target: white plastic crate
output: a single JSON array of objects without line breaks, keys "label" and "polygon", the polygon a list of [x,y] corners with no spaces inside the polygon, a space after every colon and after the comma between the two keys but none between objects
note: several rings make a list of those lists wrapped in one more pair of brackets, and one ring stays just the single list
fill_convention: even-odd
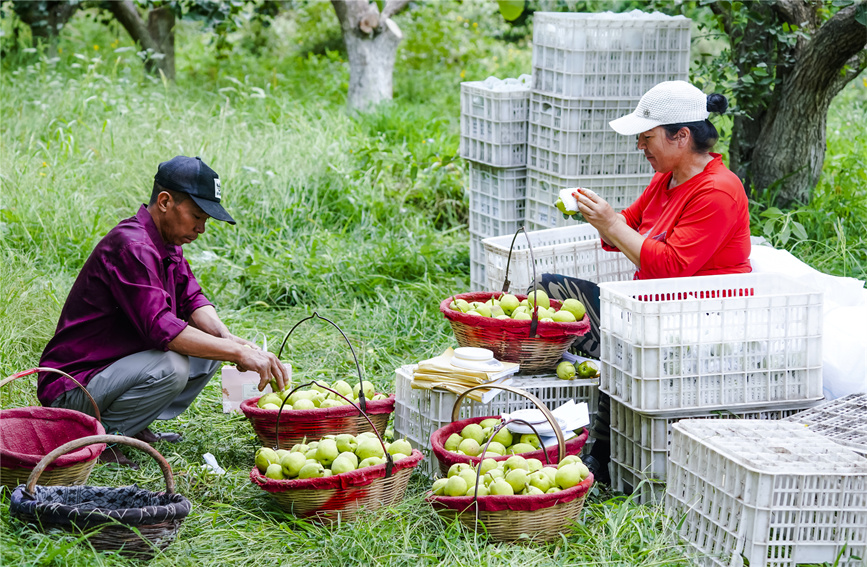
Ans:
[{"label": "white plastic crate", "polygon": [[824,436],[861,454],[867,456],[867,394],[852,394],[846,397],[826,402],[792,416],[787,420],[806,425],[809,429]]},{"label": "white plastic crate", "polygon": [[658,13],[648,14],[636,10],[626,14],[602,13],[554,13],[538,12],[534,13],[533,84],[535,91],[571,98],[638,98],[659,82],[671,80],[687,80],[689,68],[690,36],[690,20],[682,16],[669,17]]},{"label": "white plastic crate", "polygon": [[530,112],[528,142],[528,165],[538,170],[564,177],[580,177],[604,175],[639,175],[652,176],[653,170],[643,152],[637,149],[634,137],[620,135],[609,126],[609,122],[633,111],[639,99],[615,100],[601,100],[567,99],[532,92],[530,102]]},{"label": "white plastic crate", "polygon": [[[442,390],[411,389],[411,382],[416,365],[406,365],[396,369],[394,428],[396,436],[407,438],[415,448],[424,453],[425,459],[417,468],[430,477],[439,473],[439,464],[431,449],[430,437],[437,430],[451,422],[451,412],[458,395]],[[515,376],[509,385],[533,394],[553,410],[572,398],[577,403],[586,402],[591,419],[590,430],[598,405],[598,379],[560,380],[552,374],[535,376]],[[504,390],[487,405],[466,399],[461,405],[460,419],[509,413],[522,409],[536,407],[531,401]]]},{"label": "white plastic crate", "polygon": [[[599,235],[595,228],[588,224],[573,224],[567,227],[528,232],[537,278],[543,273],[555,273],[596,282],[631,280],[635,272],[635,267],[621,252],[609,252],[602,249]],[[492,289],[501,289],[506,273],[506,267],[509,262],[510,291],[521,293],[528,289],[533,276],[530,250],[525,235],[519,234],[515,241],[510,262],[509,252],[514,234],[483,239],[485,255],[487,285]]]},{"label": "white plastic crate", "polygon": [[[656,479],[662,481],[666,480],[666,470],[671,441],[672,425],[685,417],[657,417],[635,411],[611,398],[610,407],[611,459],[634,472],[641,478]],[[756,420],[780,420],[799,412],[812,402],[808,402],[800,408],[790,409],[777,409],[769,405],[736,412],[727,411],[707,412],[703,414],[689,417],[689,419],[733,419]]]},{"label": "white plastic crate", "polygon": [[526,198],[527,171],[525,167],[509,168],[495,167],[469,162],[469,192],[507,201],[512,201]]},{"label": "white plastic crate", "polygon": [[[523,167],[526,163],[527,123],[529,100],[529,77],[525,75],[520,79],[508,79],[501,81],[492,77],[485,81],[465,82],[461,84],[461,126],[460,155],[466,159],[498,167]],[[512,82],[504,88],[504,82]]]},{"label": "white plastic crate", "polygon": [[778,407],[804,407],[803,403],[822,399],[822,333],[823,293],[779,274],[753,273],[604,283],[600,285],[601,389],[630,408],[647,414],[667,414],[743,408],[773,402]]},{"label": "white plastic crate", "polygon": [[[528,222],[546,228],[551,228],[574,225],[575,218],[565,218],[555,205],[560,189],[579,187],[593,190],[609,203],[614,209],[619,211],[628,207],[640,196],[652,179],[652,175],[640,175],[573,177],[563,177],[534,169],[528,168],[528,188],[525,218]],[[577,219],[583,219],[578,213]]]},{"label": "white plastic crate", "polygon": [[867,553],[867,459],[800,425],[786,421],[684,420],[674,424],[666,494],[666,511],[670,517],[679,519],[680,535],[702,554],[700,564],[730,567],[752,566],[785,567],[820,563],[842,567],[863,567]]},{"label": "white plastic crate", "polygon": [[635,503],[640,504],[654,504],[663,502],[665,494],[665,484],[648,475],[641,473],[613,459],[609,463],[609,470],[611,481],[610,487],[614,490],[632,496]]},{"label": "white plastic crate", "polygon": [[481,291],[485,290],[485,253],[482,241],[482,237],[471,232],[470,235],[470,291]]}]

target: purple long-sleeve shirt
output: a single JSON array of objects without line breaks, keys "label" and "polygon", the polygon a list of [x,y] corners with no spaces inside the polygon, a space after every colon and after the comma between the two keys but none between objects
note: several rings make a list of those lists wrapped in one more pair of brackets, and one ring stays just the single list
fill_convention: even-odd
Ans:
[{"label": "purple long-sleeve shirt", "polygon": [[[211,304],[202,292],[179,246],[165,244],[149,212],[143,204],[135,216],[122,221],[99,242],[85,263],[66,300],[55,333],[42,354],[40,366],[63,370],[85,385],[96,374],[121,358],[138,352],[155,349],[166,351],[168,344],[188,325],[187,321],[195,309]],[[37,392],[40,402],[47,406],[63,393],[76,387],[72,381],[56,373],[40,373]]]}]

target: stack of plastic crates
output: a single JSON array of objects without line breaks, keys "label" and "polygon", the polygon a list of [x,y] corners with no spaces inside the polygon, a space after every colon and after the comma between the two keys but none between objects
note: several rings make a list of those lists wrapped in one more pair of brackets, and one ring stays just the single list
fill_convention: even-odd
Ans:
[{"label": "stack of plastic crates", "polygon": [[610,121],[633,111],[641,95],[659,82],[670,80],[687,80],[689,66],[690,20],[682,16],[672,17],[657,13],[649,14],[636,10],[629,13],[552,13],[538,12],[534,14],[533,88],[529,102],[527,224],[535,230],[567,225],[575,221],[564,219],[554,206],[560,189],[574,187],[592,189],[619,210],[631,204],[649,183],[653,171],[632,137],[619,135],[607,125]]},{"label": "stack of plastic crates", "polygon": [[[431,477],[440,471],[439,464],[431,449],[430,437],[435,431],[452,422],[451,415],[457,395],[444,390],[415,389],[411,387],[415,365],[406,365],[396,369],[394,429],[396,436],[408,438],[414,448],[424,453],[425,458],[417,469]],[[570,400],[587,403],[591,421],[590,428],[598,406],[598,379],[561,380],[552,375],[516,375],[508,385],[527,391],[541,400],[552,410]],[[464,400],[461,407],[460,419],[485,416],[494,416],[534,407],[533,402],[505,390],[486,404]]]},{"label": "stack of plastic crates", "polygon": [[829,565],[844,567],[863,566],[867,551],[867,458],[799,424],[786,421],[684,420],[674,424],[665,500],[667,514],[676,520],[681,537],[696,551],[698,565],[710,567]]},{"label": "stack of plastic crates", "polygon": [[822,399],[822,318],[823,300],[821,292],[778,274],[756,273],[655,280],[612,282],[600,284],[601,316],[601,369],[600,390],[611,396],[611,475],[613,488],[630,494],[645,480],[636,497],[641,503],[662,492],[662,485],[651,481],[666,481],[666,463],[672,425],[685,417],[729,417],[745,419],[781,419],[814,405]]},{"label": "stack of plastic crates", "polygon": [[525,214],[527,134],[529,103],[529,75],[523,75],[519,78],[500,80],[492,76],[483,81],[461,83],[461,124],[460,155],[469,162],[470,232],[471,287],[475,290],[484,290],[484,251],[481,244],[483,238],[514,233],[523,223]]}]

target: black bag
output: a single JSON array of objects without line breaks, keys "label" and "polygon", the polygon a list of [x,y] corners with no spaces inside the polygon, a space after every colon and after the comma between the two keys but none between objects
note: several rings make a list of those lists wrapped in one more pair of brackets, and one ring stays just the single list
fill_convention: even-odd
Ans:
[{"label": "black bag", "polygon": [[[570,348],[570,352],[591,358],[598,359],[600,355],[600,294],[598,285],[589,281],[557,274],[542,274],[539,286],[551,298],[561,301],[570,298],[577,299],[584,304],[590,323],[590,331],[584,335],[577,338]],[[528,294],[535,288],[531,285]]]}]

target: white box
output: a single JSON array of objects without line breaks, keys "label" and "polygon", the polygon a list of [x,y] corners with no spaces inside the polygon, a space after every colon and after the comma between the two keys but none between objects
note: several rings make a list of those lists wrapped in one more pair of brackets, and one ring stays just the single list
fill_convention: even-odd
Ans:
[{"label": "white box", "polygon": [[744,565],[772,567],[794,567],[801,564],[823,564],[841,567],[863,567],[867,551],[867,459],[800,425],[785,421],[683,420],[673,425],[672,448],[667,471],[666,513],[678,521],[680,535],[701,554],[699,561],[704,566],[740,567]]},{"label": "white box", "polygon": [[803,402],[822,400],[822,333],[823,293],[779,274],[755,273],[614,282],[600,284],[601,390],[632,409],[649,414],[700,412],[721,409],[734,410],[775,401],[775,407],[804,407]]},{"label": "white box", "polygon": [[529,85],[516,79],[511,79],[515,84],[511,85],[508,90],[496,90],[503,81],[478,81],[461,83],[461,132],[459,153],[461,157],[471,161],[498,167],[523,167],[526,163],[527,131],[527,121],[529,101]]},{"label": "white box", "polygon": [[826,402],[787,418],[790,421],[806,425],[809,429],[824,436],[861,454],[867,456],[867,393],[861,393]]}]

